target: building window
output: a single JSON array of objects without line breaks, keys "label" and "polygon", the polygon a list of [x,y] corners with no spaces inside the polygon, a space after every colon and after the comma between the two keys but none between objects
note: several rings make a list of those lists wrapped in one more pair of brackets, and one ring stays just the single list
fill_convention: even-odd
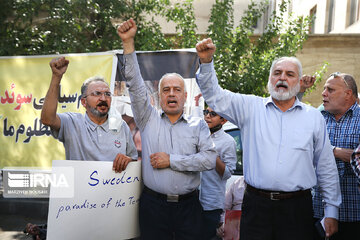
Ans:
[{"label": "building window", "polygon": [[333,30],[334,26],[334,22],[335,12],[334,0],[328,0],[328,7],[329,5],[328,12],[328,20],[327,25],[328,23],[327,29],[327,33],[329,33]]},{"label": "building window", "polygon": [[350,0],[350,4],[348,6],[350,5],[349,14],[350,12],[349,17],[349,25],[351,25],[357,21],[359,20],[359,11],[360,7],[359,4],[359,0]]},{"label": "building window", "polygon": [[315,24],[316,20],[317,6],[315,5],[310,11],[310,16],[312,19],[312,20],[309,31],[312,34],[316,33],[315,32]]}]

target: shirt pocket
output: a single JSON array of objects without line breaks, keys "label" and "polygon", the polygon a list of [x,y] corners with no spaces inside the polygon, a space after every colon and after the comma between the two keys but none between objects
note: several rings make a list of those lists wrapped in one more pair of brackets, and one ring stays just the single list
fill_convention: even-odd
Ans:
[{"label": "shirt pocket", "polygon": [[308,130],[295,130],[291,132],[288,140],[289,140],[288,144],[289,144],[291,150],[300,151],[311,151],[309,150],[313,149],[313,132]]},{"label": "shirt pocket", "polygon": [[177,139],[179,148],[178,147],[179,154],[184,155],[189,155],[197,153],[199,151],[198,146],[198,141],[196,136],[184,136],[181,138]]}]

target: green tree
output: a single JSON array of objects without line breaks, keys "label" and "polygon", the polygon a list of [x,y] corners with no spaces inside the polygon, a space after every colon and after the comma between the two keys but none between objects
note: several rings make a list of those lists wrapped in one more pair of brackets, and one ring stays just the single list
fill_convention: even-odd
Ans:
[{"label": "green tree", "polygon": [[[193,0],[185,0],[173,4],[168,0],[20,0],[0,1],[0,55],[5,56],[92,52],[106,51],[121,48],[121,42],[114,27],[114,22],[134,18],[138,25],[138,32],[135,41],[136,50],[155,50],[194,47],[199,38],[196,32],[195,16],[193,6]],[[254,27],[268,9],[268,1],[263,1],[259,3],[251,3],[239,23],[235,26],[233,14],[234,0],[216,0],[212,8],[208,33],[215,43],[217,47],[215,58],[215,66],[221,85],[225,88],[235,92],[250,93],[262,96],[267,94],[266,87],[270,66],[273,60],[277,57],[286,55],[292,56],[301,49],[308,36],[308,30],[312,19],[308,17],[304,18],[292,18],[287,21],[282,20],[290,0],[285,0],[280,4],[277,13],[273,12],[263,34],[258,37],[254,35]],[[161,26],[154,20],[156,16],[164,17],[167,21],[176,23],[176,34],[172,36],[165,36],[162,32]],[[327,66],[315,73],[319,82]]]},{"label": "green tree", "polygon": [[[196,28],[192,0],[172,5],[169,0],[48,0],[7,0],[0,3],[1,24],[0,29],[0,55],[7,56],[64,53],[94,52],[105,51],[121,48],[121,42],[113,25],[114,20],[122,21],[133,17],[139,25],[136,41],[136,49],[141,50],[149,50],[170,49],[174,46],[181,48],[193,46],[197,40],[195,32]],[[164,37],[159,24],[152,18],[147,19],[154,14],[165,18],[176,23],[177,34],[173,39]],[[176,39],[183,39],[177,43]]]},{"label": "green tree", "polygon": [[[287,21],[283,20],[283,16],[286,11],[290,0],[284,1],[279,5],[279,12],[273,12],[270,18],[270,22],[266,27],[264,33],[257,38],[254,38],[254,27],[268,9],[268,1],[257,3],[252,2],[248,7],[238,25],[234,27],[233,8],[234,0],[217,0],[213,6],[211,12],[210,24],[208,29],[209,35],[213,40],[217,47],[216,53],[214,57],[216,71],[221,85],[225,88],[235,92],[253,94],[262,96],[267,95],[266,86],[272,61],[278,57],[285,56],[294,56],[302,47],[308,36],[308,30],[312,20],[311,17],[305,17],[291,18]],[[319,82],[326,68],[323,68],[315,73]]]}]

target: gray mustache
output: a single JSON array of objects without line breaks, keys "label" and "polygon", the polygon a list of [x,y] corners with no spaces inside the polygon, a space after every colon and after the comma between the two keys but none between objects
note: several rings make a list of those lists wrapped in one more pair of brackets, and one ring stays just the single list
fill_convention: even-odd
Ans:
[{"label": "gray mustache", "polygon": [[282,86],[288,87],[288,83],[285,81],[278,81],[275,86],[277,87]]}]

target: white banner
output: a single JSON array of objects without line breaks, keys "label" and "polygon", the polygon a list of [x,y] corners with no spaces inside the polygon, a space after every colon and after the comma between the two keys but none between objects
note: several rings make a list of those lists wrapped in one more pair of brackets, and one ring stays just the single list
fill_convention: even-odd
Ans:
[{"label": "white banner", "polygon": [[[120,173],[115,173],[112,169],[112,162],[55,160],[53,163],[53,169],[61,169],[60,167],[74,167],[74,186],[69,186],[74,188],[74,196],[71,198],[59,198],[63,189],[51,186],[50,193],[47,238],[49,240],[56,239],[78,239],[97,240],[126,239],[138,237],[140,234],[138,220],[138,212],[139,200],[141,192],[141,161],[131,162],[128,165],[126,170]],[[58,170],[57,175],[62,174]]]}]

